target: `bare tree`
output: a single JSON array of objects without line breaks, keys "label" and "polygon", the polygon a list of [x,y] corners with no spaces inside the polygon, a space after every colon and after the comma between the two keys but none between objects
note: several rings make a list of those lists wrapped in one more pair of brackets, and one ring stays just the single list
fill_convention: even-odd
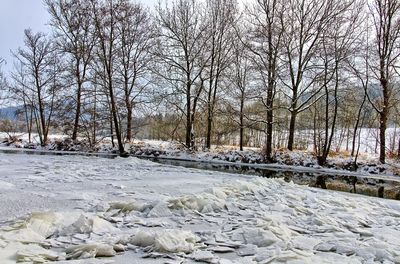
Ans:
[{"label": "bare tree", "polygon": [[159,5],[157,9],[157,22],[160,27],[158,38],[159,43],[157,55],[159,64],[163,68],[155,73],[167,82],[172,95],[178,96],[182,96],[185,103],[183,107],[178,104],[174,104],[185,114],[186,120],[186,136],[185,143],[187,148],[194,148],[195,141],[195,137],[193,129],[198,101],[204,88],[204,80],[201,75],[208,59],[203,57],[203,53],[206,46],[206,35],[207,25],[204,21],[204,17],[202,12],[203,8],[199,3],[194,0],[175,0],[171,7]]},{"label": "bare tree", "polygon": [[34,114],[35,94],[34,90],[29,89],[28,77],[25,70],[24,63],[20,62],[16,62],[14,66],[14,70],[11,74],[11,78],[13,82],[10,84],[9,89],[10,93],[9,97],[13,100],[17,102],[23,102],[23,110],[25,122],[26,130],[28,133],[28,142],[31,143],[32,141],[32,132],[34,120]]},{"label": "bare tree", "polygon": [[370,58],[371,59],[370,66],[376,79],[379,83],[380,91],[380,95],[378,99],[373,99],[369,91],[367,91],[368,99],[379,116],[379,136],[380,152],[379,161],[385,164],[386,142],[386,131],[389,114],[392,107],[391,100],[395,92],[394,76],[396,64],[400,55],[399,43],[400,37],[400,2],[396,0],[374,0],[369,6],[373,22],[373,26],[375,35],[375,40],[373,46],[373,53]]},{"label": "bare tree", "polygon": [[[355,79],[353,85],[362,90],[361,96],[359,92],[352,94],[353,101],[359,104],[357,110],[356,118],[354,123],[352,140],[351,157],[354,158],[353,163],[353,168],[357,169],[357,161],[360,149],[360,145],[361,129],[362,129],[369,111],[366,106],[367,104],[367,91],[369,90],[370,78],[369,55],[370,57],[369,30],[368,21],[365,17],[360,19],[365,23],[365,27],[359,27],[359,33],[354,37],[359,40],[355,44],[355,50],[354,48],[353,58],[347,60],[346,64],[349,70],[349,74]],[[362,97],[362,100],[358,99]]]},{"label": "bare tree", "polygon": [[291,0],[286,3],[285,15],[281,17],[281,27],[285,29],[283,37],[284,55],[282,58],[284,69],[280,74],[280,78],[285,88],[283,91],[290,102],[289,110],[290,114],[289,133],[287,149],[293,150],[296,125],[296,121],[298,114],[307,109],[313,101],[313,98],[320,90],[311,89],[320,75],[316,72],[315,60],[317,51],[320,47],[322,34],[333,18],[344,6],[342,1],[334,0]]},{"label": "bare tree", "polygon": [[206,47],[208,52],[204,55],[209,59],[205,72],[206,78],[208,83],[206,86],[207,121],[206,140],[205,148],[210,149],[211,145],[213,120],[217,98],[217,93],[219,92],[220,81],[223,75],[230,63],[232,55],[234,38],[235,36],[234,25],[236,18],[236,13],[238,12],[237,3],[233,0],[208,0],[206,11],[209,15],[208,28],[207,34],[209,34],[209,40]]},{"label": "bare tree", "polygon": [[331,22],[321,36],[322,40],[321,59],[323,71],[321,78],[322,90],[325,98],[324,129],[322,146],[318,148],[317,158],[320,165],[324,165],[326,163],[331,147],[334,135],[336,131],[336,124],[339,104],[341,100],[340,89],[346,85],[346,80],[348,75],[345,62],[350,60],[358,47],[354,45],[358,41],[357,30],[360,25],[360,16],[359,14],[361,6],[354,1],[346,3],[345,7],[341,9],[341,12],[336,13]]},{"label": "bare tree", "polygon": [[129,142],[132,138],[133,107],[149,84],[149,67],[152,57],[150,52],[154,41],[154,28],[148,11],[140,4],[133,4],[128,1],[122,1],[121,6],[121,12],[117,14],[118,23],[117,28],[118,42],[120,46],[118,56],[119,66],[118,73],[122,79],[123,95],[126,108],[127,117],[126,138]]},{"label": "bare tree", "polygon": [[261,85],[266,88],[261,89],[259,97],[266,110],[266,135],[265,156],[267,160],[271,161],[272,157],[272,144],[273,122],[274,99],[276,91],[277,79],[279,67],[279,58],[281,51],[281,44],[283,32],[282,24],[279,18],[284,15],[284,6],[280,1],[272,0],[257,0],[253,7],[249,9],[250,25],[252,26],[249,32],[250,36],[249,45],[246,45],[253,55],[252,58],[254,65],[259,73]]},{"label": "bare tree", "polygon": [[79,127],[79,121],[81,117],[81,104],[84,85],[88,79],[88,68],[92,58],[92,52],[96,38],[94,32],[92,17],[90,14],[91,8],[89,1],[71,0],[44,0],[51,17],[50,24],[54,30],[57,43],[61,50],[66,56],[63,58],[69,61],[67,65],[68,71],[73,80],[76,87],[74,94],[75,109],[72,133],[72,139],[76,140],[78,135]]},{"label": "bare tree", "polygon": [[122,138],[122,133],[120,124],[120,120],[118,115],[117,100],[115,88],[116,68],[118,52],[118,39],[117,30],[118,22],[117,15],[124,10],[121,9],[123,0],[112,0],[98,1],[92,0],[92,9],[97,38],[97,58],[101,66],[100,69],[104,69],[104,82],[110,105],[110,109],[112,121],[111,123],[117,139],[118,149],[121,156],[125,156],[126,154]]},{"label": "bare tree", "polygon": [[239,126],[239,147],[240,151],[243,151],[244,143],[244,136],[246,125],[246,117],[245,104],[249,102],[251,90],[250,83],[250,77],[253,72],[249,52],[240,40],[237,39],[233,42],[234,46],[232,63],[228,69],[228,80],[229,78],[228,87],[230,88],[225,90],[225,94],[223,101],[226,107],[226,111],[224,113],[224,118],[230,118],[227,116],[231,116],[233,121]]},{"label": "bare tree", "polygon": [[59,77],[61,73],[59,59],[54,44],[42,33],[33,33],[30,29],[26,30],[24,39],[25,47],[17,50],[14,55],[21,66],[21,72],[20,76],[26,76],[27,80],[20,82],[25,84],[18,89],[23,89],[24,98],[30,98],[34,112],[36,125],[41,145],[45,145],[47,142],[49,130],[56,104],[56,97],[57,93],[60,89]]}]

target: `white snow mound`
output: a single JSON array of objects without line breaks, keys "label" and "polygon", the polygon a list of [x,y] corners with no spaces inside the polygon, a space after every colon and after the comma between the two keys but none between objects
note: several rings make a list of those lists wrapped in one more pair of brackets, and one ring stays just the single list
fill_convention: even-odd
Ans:
[{"label": "white snow mound", "polygon": [[190,231],[170,229],[159,231],[160,232],[140,230],[137,234],[133,236],[130,242],[134,245],[144,247],[152,247],[153,251],[161,252],[176,253],[180,252],[189,253],[193,252],[195,248],[196,236]]}]

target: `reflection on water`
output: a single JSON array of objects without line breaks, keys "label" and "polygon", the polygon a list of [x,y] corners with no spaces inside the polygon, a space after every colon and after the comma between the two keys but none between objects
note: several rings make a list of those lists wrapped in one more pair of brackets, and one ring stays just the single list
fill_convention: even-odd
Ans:
[{"label": "reflection on water", "polygon": [[266,168],[254,167],[250,165],[234,164],[223,164],[193,161],[179,160],[159,158],[145,158],[161,164],[216,171],[222,172],[255,175],[267,178],[282,178],[287,182],[292,182],[303,185],[325,189],[354,193],[384,198],[400,200],[400,182],[390,179],[384,179],[372,177],[361,177],[354,175],[345,175],[335,174],[335,175],[312,172],[290,171],[282,169]]}]

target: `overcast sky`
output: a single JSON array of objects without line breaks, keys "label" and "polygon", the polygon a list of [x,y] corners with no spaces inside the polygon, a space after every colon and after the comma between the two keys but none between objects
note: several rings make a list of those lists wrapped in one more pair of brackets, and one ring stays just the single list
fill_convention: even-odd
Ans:
[{"label": "overcast sky", "polygon": [[[3,69],[8,70],[12,68],[12,57],[9,50],[16,50],[18,47],[23,45],[23,35],[24,29],[29,28],[33,29],[35,32],[39,31],[48,32],[48,29],[46,25],[49,19],[47,12],[41,0],[0,0],[0,57],[6,59],[7,64]],[[147,5],[152,5],[158,1],[156,0],[139,0]]]},{"label": "overcast sky", "polygon": [[48,19],[48,16],[41,0],[0,0],[0,57],[6,59],[8,64],[6,68],[10,67],[12,63],[11,60],[10,49],[14,50],[23,44],[23,33],[25,28],[31,28],[36,31],[45,31],[46,27],[45,25]]}]

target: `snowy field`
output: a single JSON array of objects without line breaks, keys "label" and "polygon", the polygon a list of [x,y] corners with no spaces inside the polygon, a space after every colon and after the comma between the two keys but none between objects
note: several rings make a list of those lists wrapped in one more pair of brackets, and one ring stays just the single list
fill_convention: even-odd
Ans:
[{"label": "snowy field", "polygon": [[48,261],[67,264],[132,263],[193,263],[197,261],[226,264],[236,263],[400,263],[400,202],[309,188],[277,180],[167,166],[133,158],[118,158],[112,159],[75,156],[48,156],[0,153],[0,263],[5,264],[18,262],[41,263]]}]

